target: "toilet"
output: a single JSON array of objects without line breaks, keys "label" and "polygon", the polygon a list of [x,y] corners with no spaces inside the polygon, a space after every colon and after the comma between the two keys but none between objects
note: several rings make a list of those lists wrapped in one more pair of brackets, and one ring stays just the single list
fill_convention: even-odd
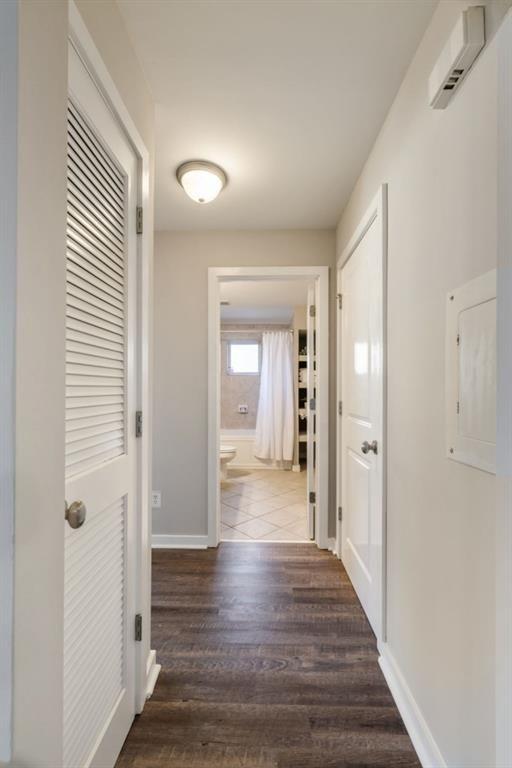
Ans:
[{"label": "toilet", "polygon": [[221,444],[220,449],[220,469],[221,481],[227,480],[227,467],[228,463],[232,461],[236,456],[237,452],[236,447],[231,445]]}]

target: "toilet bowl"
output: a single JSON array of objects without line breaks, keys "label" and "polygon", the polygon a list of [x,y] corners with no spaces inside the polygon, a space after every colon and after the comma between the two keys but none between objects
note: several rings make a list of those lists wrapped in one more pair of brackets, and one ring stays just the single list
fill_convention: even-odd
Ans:
[{"label": "toilet bowl", "polygon": [[235,457],[237,453],[236,447],[231,445],[221,444],[220,449],[220,468],[221,480],[223,481],[227,479],[227,467],[228,463],[232,461]]}]

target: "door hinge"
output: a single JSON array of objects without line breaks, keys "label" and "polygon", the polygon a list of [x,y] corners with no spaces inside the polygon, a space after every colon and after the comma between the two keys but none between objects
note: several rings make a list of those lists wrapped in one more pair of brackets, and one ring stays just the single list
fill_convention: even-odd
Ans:
[{"label": "door hinge", "polygon": [[143,426],[143,414],[141,410],[137,411],[136,410],[135,419],[135,437],[138,437],[137,438],[142,436]]},{"label": "door hinge", "polygon": [[315,398],[311,398],[309,402],[309,406],[311,411],[315,411],[316,409],[316,402]]},{"label": "door hinge", "polygon": [[316,493],[315,491],[311,491],[309,494],[309,503],[312,504],[316,504]]},{"label": "door hinge", "polygon": [[338,293],[337,296],[338,303],[338,307],[340,310],[342,309],[343,297],[341,293]]},{"label": "door hinge", "polygon": [[138,234],[142,234],[143,232],[143,210],[142,206],[137,206],[136,211],[136,233]]},{"label": "door hinge", "polygon": [[142,641],[142,615],[140,614],[136,614],[135,619],[135,641],[139,642]]},{"label": "door hinge", "polygon": [[457,346],[460,346],[460,334],[457,334]]},{"label": "door hinge", "polygon": [[309,315],[314,318],[316,315],[316,309],[315,305],[310,305],[309,310]]},{"label": "door hinge", "polygon": [[338,506],[338,521],[341,522],[342,520],[342,507],[340,506]]},{"label": "door hinge", "polygon": [[460,415],[460,401],[457,401],[456,411],[458,415],[459,413]]},{"label": "door hinge", "polygon": [[341,417],[343,413],[343,404],[341,400],[338,403],[338,413]]}]

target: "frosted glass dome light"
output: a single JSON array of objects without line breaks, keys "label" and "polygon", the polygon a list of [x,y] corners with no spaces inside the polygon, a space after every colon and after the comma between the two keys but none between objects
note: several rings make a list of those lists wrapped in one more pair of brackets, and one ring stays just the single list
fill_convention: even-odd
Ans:
[{"label": "frosted glass dome light", "polygon": [[178,181],[188,196],[193,200],[198,203],[204,204],[213,201],[219,194],[227,183],[227,178],[225,173],[218,165],[204,161],[191,161],[182,164],[177,169],[176,174]]}]

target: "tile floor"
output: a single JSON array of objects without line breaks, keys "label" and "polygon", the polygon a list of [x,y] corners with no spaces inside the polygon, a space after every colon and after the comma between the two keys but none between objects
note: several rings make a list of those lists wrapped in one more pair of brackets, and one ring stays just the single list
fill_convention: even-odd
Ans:
[{"label": "tile floor", "polygon": [[290,471],[270,470],[241,470],[233,468],[228,471],[228,480],[221,483],[221,540],[253,540],[302,542],[309,541],[307,527],[306,483],[306,472],[295,473]]}]

